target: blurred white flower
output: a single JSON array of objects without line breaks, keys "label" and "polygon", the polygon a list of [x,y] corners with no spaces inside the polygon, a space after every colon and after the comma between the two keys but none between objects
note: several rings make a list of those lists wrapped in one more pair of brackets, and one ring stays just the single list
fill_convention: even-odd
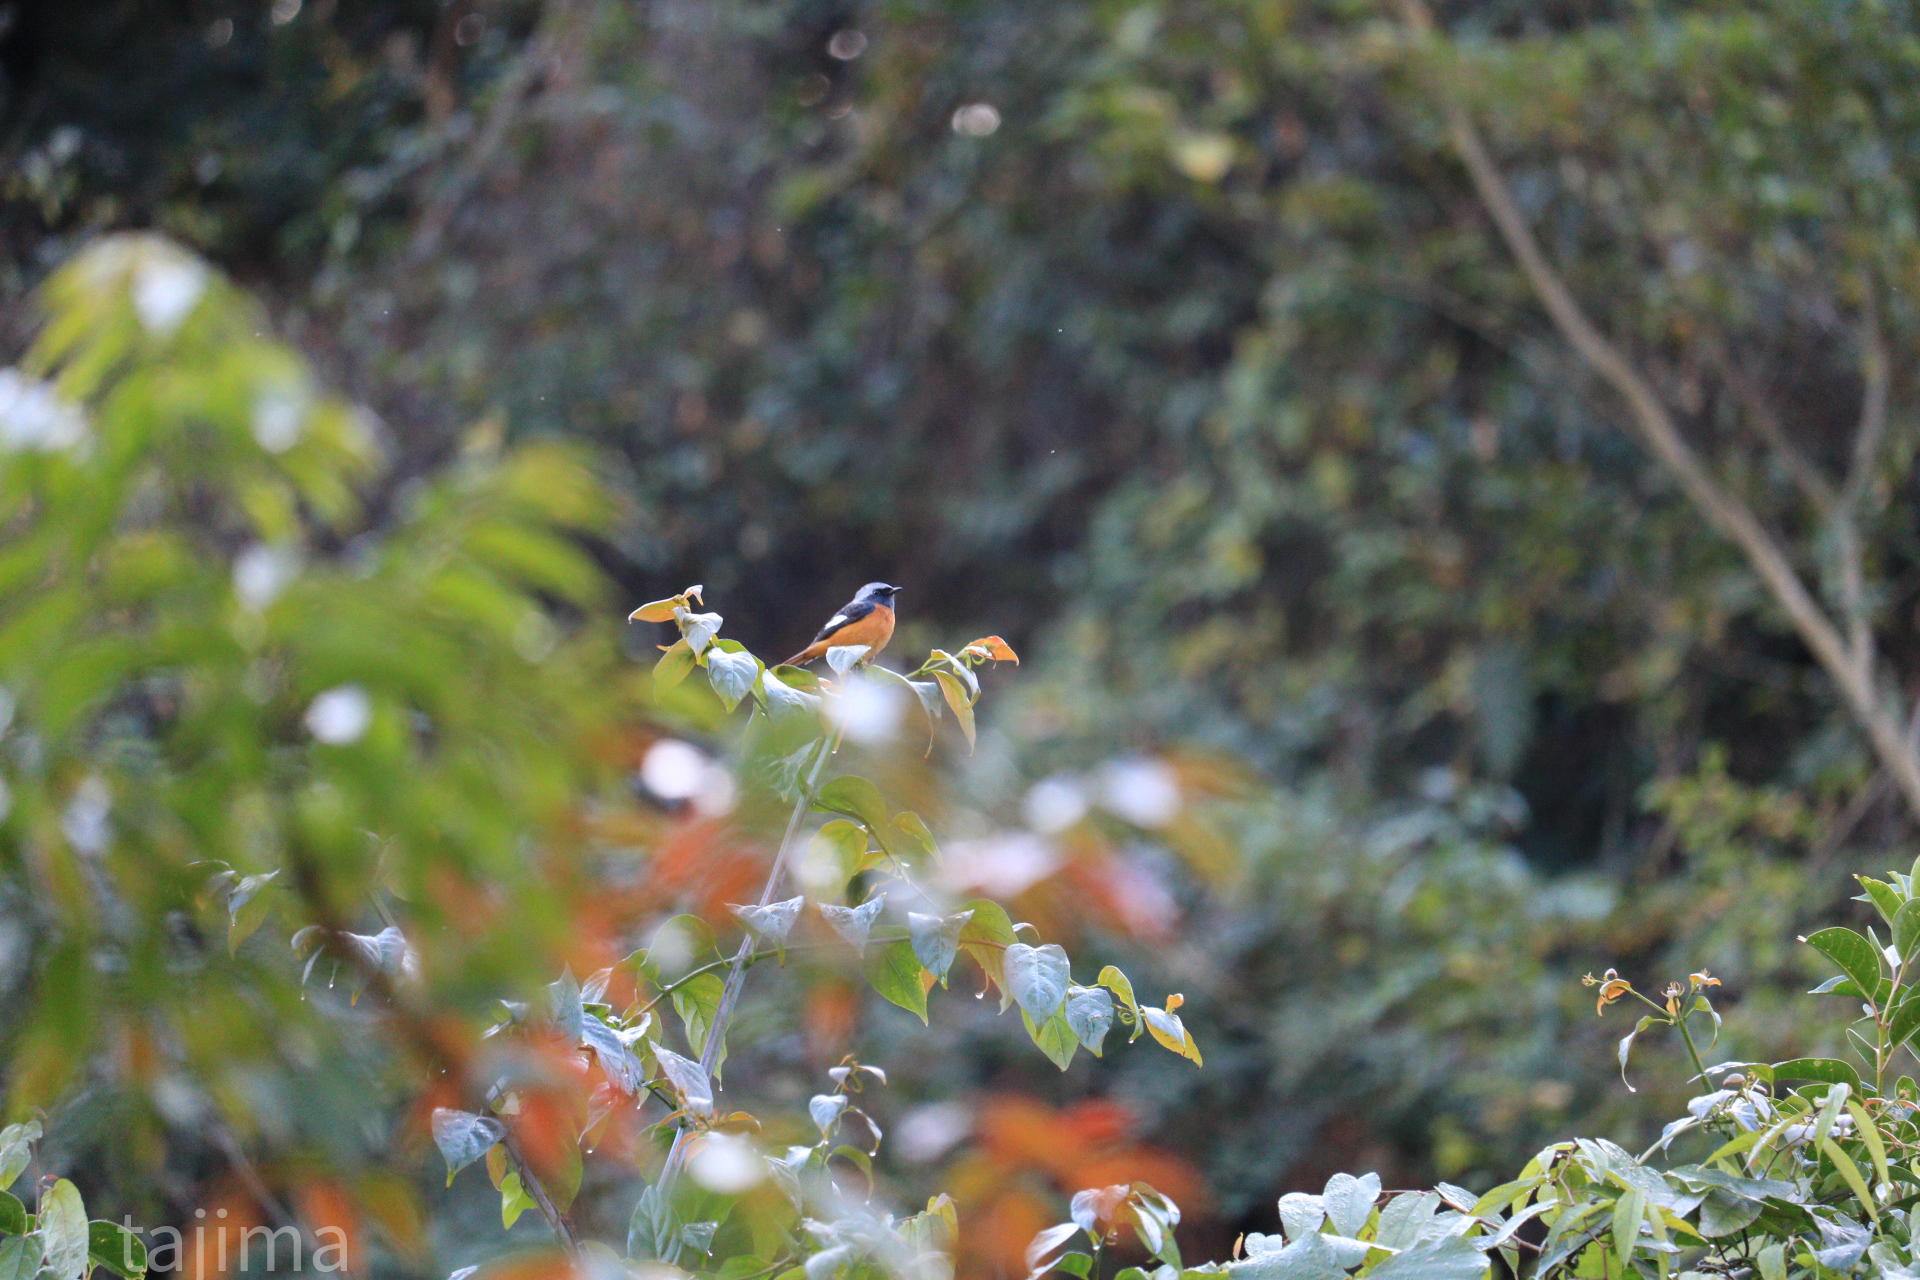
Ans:
[{"label": "blurred white flower", "polygon": [[61,398],[50,383],[28,377],[10,368],[0,370],[0,447],[11,449],[36,449],[50,451],[72,447],[85,439],[86,423],[80,408]]},{"label": "blurred white flower", "polygon": [[951,125],[954,132],[968,137],[986,137],[997,131],[1001,123],[1001,116],[995,107],[987,103],[971,103],[958,108],[952,116]]},{"label": "blurred white flower", "polygon": [[87,855],[97,855],[104,851],[113,836],[110,822],[111,794],[105,782],[96,775],[90,775],[77,786],[62,816],[62,830],[70,844],[78,851]]},{"label": "blurred white flower", "polygon": [[851,677],[843,681],[838,695],[826,701],[825,710],[827,717],[844,730],[847,737],[862,745],[877,745],[892,739],[898,730],[906,710],[905,694],[892,684],[883,685],[865,677]]},{"label": "blurred white flower", "polygon": [[708,758],[699,749],[681,740],[664,738],[655,742],[648,750],[642,762],[640,773],[641,780],[648,790],[663,800],[676,801],[689,799],[699,792],[708,764]]},{"label": "blurred white flower", "polygon": [[725,1134],[709,1133],[689,1160],[688,1171],[695,1182],[703,1188],[717,1194],[738,1194],[754,1187],[767,1176],[764,1161],[746,1138]]},{"label": "blurred white flower", "polygon": [[256,542],[243,550],[234,559],[232,570],[234,590],[244,606],[255,611],[263,610],[277,598],[299,572],[299,559],[291,549]]},{"label": "blurred white flower", "polygon": [[339,746],[349,745],[358,741],[370,726],[372,715],[371,701],[365,691],[357,685],[348,684],[330,689],[316,696],[310,705],[304,719],[307,729],[322,743]]},{"label": "blurred white flower", "polygon": [[1141,757],[1111,762],[1102,769],[1100,780],[1100,804],[1118,818],[1143,828],[1165,827],[1178,814],[1182,801],[1178,779],[1171,767],[1159,759]]},{"label": "blurred white flower", "polygon": [[1061,854],[1050,842],[1027,832],[1003,832],[978,840],[955,841],[947,845],[939,876],[945,887],[957,893],[976,888],[995,898],[1014,896],[1062,866]]},{"label": "blurred white flower", "polygon": [[304,433],[308,402],[305,396],[281,387],[263,393],[256,399],[252,420],[252,432],[257,443],[269,453],[280,454],[295,445]]},{"label": "blurred white flower", "polygon": [[189,315],[205,292],[208,274],[206,267],[197,260],[175,250],[156,246],[136,268],[131,285],[132,300],[139,319],[148,331],[158,336],[168,336]]},{"label": "blurred white flower", "polygon": [[1088,806],[1085,790],[1079,779],[1065,774],[1056,774],[1032,785],[1024,800],[1024,815],[1029,827],[1043,835],[1054,835],[1074,825],[1086,814]]},{"label": "blurred white flower", "polygon": [[968,1107],[956,1101],[943,1101],[915,1107],[902,1116],[892,1135],[893,1149],[904,1159],[912,1163],[927,1164],[939,1159],[972,1131],[973,1115]]},{"label": "blurred white flower", "polygon": [[732,811],[737,801],[737,787],[730,771],[718,763],[710,765],[703,775],[699,789],[693,795],[692,804],[696,813],[702,817],[721,817]]}]

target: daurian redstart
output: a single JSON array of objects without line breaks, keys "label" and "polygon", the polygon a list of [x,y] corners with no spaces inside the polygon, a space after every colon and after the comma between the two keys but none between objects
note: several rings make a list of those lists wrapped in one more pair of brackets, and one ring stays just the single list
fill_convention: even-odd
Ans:
[{"label": "daurian redstart", "polygon": [[829,648],[847,646],[867,646],[868,651],[861,661],[871,661],[889,642],[895,626],[894,598],[899,588],[882,582],[870,582],[859,589],[853,600],[835,613],[806,648],[786,661],[786,665],[801,665],[823,656]]}]

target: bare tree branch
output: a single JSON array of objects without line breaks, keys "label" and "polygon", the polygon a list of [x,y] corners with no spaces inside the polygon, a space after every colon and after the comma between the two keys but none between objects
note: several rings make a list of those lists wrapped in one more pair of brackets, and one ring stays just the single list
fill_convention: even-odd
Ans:
[{"label": "bare tree branch", "polygon": [[1853,457],[1834,517],[1836,553],[1839,564],[1841,606],[1854,663],[1863,674],[1870,673],[1874,659],[1872,633],[1865,595],[1858,518],[1886,432],[1889,369],[1874,296],[1869,288],[1862,324],[1862,370],[1865,384],[1860,424],[1856,431]]},{"label": "bare tree branch", "polygon": [[1755,381],[1732,360],[1716,341],[1704,344],[1708,357],[1726,385],[1733,391],[1744,412],[1741,418],[1778,457],[1797,488],[1823,519],[1831,519],[1839,501],[1839,495],[1833,484],[1792,442],[1772,405]]},{"label": "bare tree branch", "polygon": [[[1645,445],[1677,479],[1683,491],[1716,530],[1734,542],[1804,642],[1838,686],[1843,699],[1914,813],[1920,814],[1920,759],[1908,746],[1901,719],[1881,703],[1873,677],[1870,646],[1864,650],[1865,664],[1856,661],[1857,647],[1845,639],[1800,578],[1779,545],[1742,501],[1721,488],[1681,433],[1659,397],[1621,351],[1592,322],[1546,258],[1467,112],[1458,104],[1447,85],[1439,85],[1438,98],[1452,144],[1466,166],[1481,201],[1550,318],[1582,360],[1626,401],[1633,427]],[[1422,0],[1402,0],[1402,10],[1411,29],[1424,35],[1432,30],[1432,19]]]},{"label": "bare tree branch", "polygon": [[504,145],[530,90],[553,65],[559,56],[562,31],[570,11],[570,0],[548,0],[530,41],[497,80],[492,101],[483,124],[469,150],[427,202],[406,251],[409,262],[418,263],[433,255],[454,215],[475,185],[482,179]]}]

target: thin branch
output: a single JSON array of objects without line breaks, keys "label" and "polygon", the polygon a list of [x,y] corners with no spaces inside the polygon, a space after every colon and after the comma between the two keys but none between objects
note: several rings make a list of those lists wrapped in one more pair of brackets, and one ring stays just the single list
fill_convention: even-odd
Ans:
[{"label": "thin branch", "polygon": [[1856,431],[1854,452],[1844,487],[1835,510],[1835,543],[1839,565],[1841,606],[1854,663],[1864,676],[1872,671],[1873,639],[1865,596],[1858,518],[1886,434],[1889,366],[1873,293],[1869,288],[1862,323],[1862,371],[1865,385],[1860,423]]},{"label": "thin branch", "polygon": [[[1734,542],[1802,639],[1836,683],[1843,698],[1912,810],[1920,815],[1920,759],[1906,746],[1904,728],[1880,703],[1869,661],[1865,669],[1855,662],[1855,651],[1806,587],[1778,544],[1743,502],[1720,487],[1687,442],[1658,396],[1617,347],[1594,325],[1545,256],[1467,112],[1451,97],[1450,86],[1440,86],[1439,99],[1453,146],[1465,164],[1482,203],[1552,321],[1585,363],[1625,400],[1634,428],[1647,448],[1671,471],[1688,497],[1715,529]],[[1422,34],[1432,31],[1432,19],[1422,0],[1402,0],[1402,10],[1411,28]]]},{"label": "thin branch", "polygon": [[[700,1065],[706,1077],[712,1081],[721,1049],[744,984],[746,968],[756,949],[750,932],[731,961],[726,982],[702,1051]],[[826,760],[838,750],[840,732],[823,737],[821,751],[799,793],[758,903],[764,907],[773,901],[779,889],[796,832],[813,799],[816,783]],[[676,1134],[658,1183],[660,1204],[667,1204],[675,1182],[686,1161],[690,1127],[683,1123]]]},{"label": "thin branch", "polygon": [[568,1254],[578,1257],[578,1246],[569,1223],[553,1203],[546,1190],[527,1162],[516,1138],[509,1131],[502,1141],[503,1149],[536,1207]]},{"label": "thin branch", "polygon": [[407,250],[408,261],[419,263],[435,254],[446,229],[471,190],[480,182],[504,145],[525,100],[542,73],[551,69],[559,51],[559,33],[570,7],[569,0],[548,0],[539,22],[527,45],[496,81],[494,97],[479,133],[463,158],[428,201]]},{"label": "thin branch", "polygon": [[1780,459],[1792,481],[1823,519],[1831,518],[1839,502],[1839,496],[1833,485],[1792,442],[1773,407],[1759,386],[1736,365],[1717,342],[1706,346],[1708,356],[1745,411],[1741,418]]}]

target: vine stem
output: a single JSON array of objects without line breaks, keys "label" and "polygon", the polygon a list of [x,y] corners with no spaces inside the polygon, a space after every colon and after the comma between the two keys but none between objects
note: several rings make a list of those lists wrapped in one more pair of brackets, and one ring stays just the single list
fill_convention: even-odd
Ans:
[{"label": "vine stem", "polygon": [[[699,1063],[709,1081],[713,1080],[720,1052],[744,984],[746,968],[755,954],[754,938],[750,931],[730,962],[722,995],[706,1037]],[[794,838],[814,796],[818,778],[827,759],[838,751],[843,732],[838,729],[821,740],[823,748],[815,758],[810,773],[800,790],[758,903],[764,907],[772,902],[781,885]],[[686,1161],[690,1126],[683,1121],[677,1131],[659,1180],[659,1203],[669,1205],[673,1187]]]}]

